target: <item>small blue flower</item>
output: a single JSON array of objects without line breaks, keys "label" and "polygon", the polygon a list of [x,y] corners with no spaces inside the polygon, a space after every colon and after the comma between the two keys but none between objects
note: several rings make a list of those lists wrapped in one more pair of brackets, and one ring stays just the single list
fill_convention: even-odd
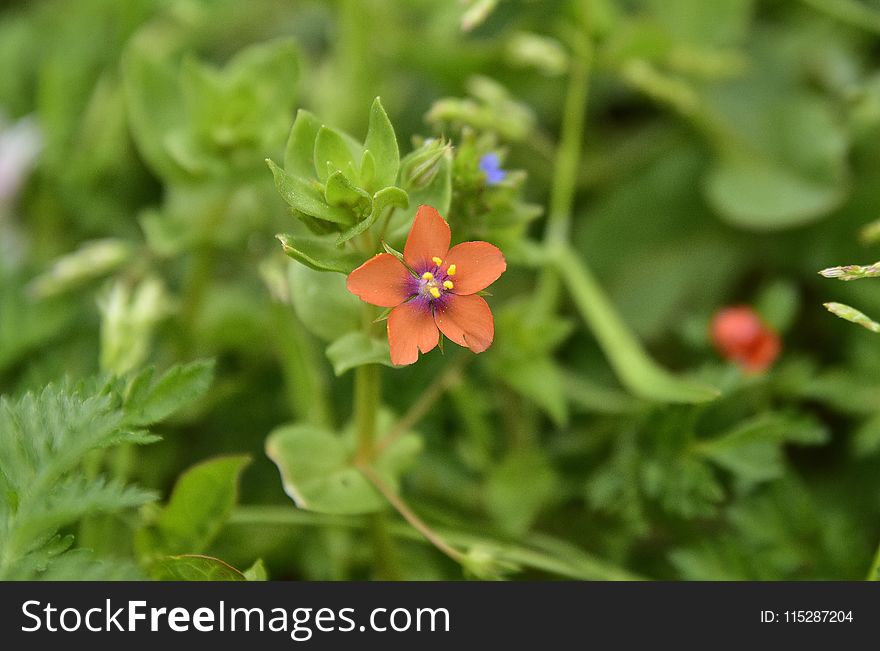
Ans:
[{"label": "small blue flower", "polygon": [[484,172],[486,176],[486,181],[488,185],[496,185],[500,183],[505,179],[507,174],[500,166],[500,160],[496,152],[489,152],[480,158],[479,166],[480,170]]}]

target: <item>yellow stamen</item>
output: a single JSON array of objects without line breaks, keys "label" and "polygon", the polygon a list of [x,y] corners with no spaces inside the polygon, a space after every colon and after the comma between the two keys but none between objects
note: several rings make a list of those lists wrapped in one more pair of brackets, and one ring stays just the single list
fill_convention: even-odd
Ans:
[{"label": "yellow stamen", "polygon": [[423,279],[429,281],[433,280],[433,274],[430,272],[424,272],[421,277]]},{"label": "yellow stamen", "polygon": [[453,264],[448,267],[447,271],[447,275],[452,276],[456,275],[456,266],[457,265]]},{"label": "yellow stamen", "polygon": [[437,265],[438,267],[443,264],[441,263],[443,262],[441,258],[437,257],[433,257],[432,260],[436,266]]},{"label": "yellow stamen", "polygon": [[445,280],[443,284],[444,288],[448,289],[449,290],[453,289],[454,286],[452,281],[448,280]]},{"label": "yellow stamen", "polygon": [[441,294],[440,290],[436,287],[431,287],[429,290],[430,293],[435,299],[440,298]]}]

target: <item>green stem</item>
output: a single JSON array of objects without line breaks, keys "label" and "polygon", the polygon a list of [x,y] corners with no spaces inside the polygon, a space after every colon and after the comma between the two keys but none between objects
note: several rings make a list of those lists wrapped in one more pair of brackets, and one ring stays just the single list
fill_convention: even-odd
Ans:
[{"label": "green stem", "polygon": [[380,384],[379,365],[369,364],[355,368],[354,409],[354,415],[356,426],[357,438],[356,459],[369,462],[374,457],[375,447],[377,411],[380,398]]},{"label": "green stem", "polygon": [[388,526],[386,513],[379,513],[371,514],[368,518],[368,526],[374,542],[376,561],[376,576],[379,580],[392,581],[398,581],[402,579],[397,560],[395,542]]},{"label": "green stem", "polygon": [[461,379],[463,366],[471,359],[460,355],[457,360],[446,369],[440,377],[429,386],[411,406],[404,416],[400,418],[390,431],[380,439],[376,446],[376,453],[379,454],[393,443],[414,426],[429,412],[431,408],[445,393],[449,389],[457,384]]},{"label": "green stem", "polygon": [[357,466],[361,472],[376,488],[407,522],[427,540],[439,550],[453,560],[461,564],[465,564],[467,559],[462,553],[450,545],[426,523],[413,512],[402,498],[387,484],[381,478],[369,465],[363,464]]},{"label": "green stem", "polygon": [[[543,548],[550,546],[559,547],[558,540],[551,544],[548,536],[535,539],[535,545],[513,544],[461,531],[435,527],[435,532],[451,544],[463,547],[478,546],[492,551],[501,560],[575,580],[640,580],[644,578],[584,552],[566,547],[567,558],[557,558]],[[229,526],[309,526],[320,527],[329,526],[360,530],[369,528],[368,518],[320,514],[282,506],[241,506],[234,511],[228,522]],[[428,543],[422,534],[403,522],[389,523],[388,532],[396,538],[409,541]]]},{"label": "green stem", "polygon": [[576,307],[591,330],[620,381],[636,396],[647,400],[677,403],[693,403],[704,402],[718,398],[719,392],[714,387],[677,377],[655,363],[647,354],[637,339],[617,313],[601,287],[585,264],[569,246],[560,245],[547,252],[564,281]]},{"label": "green stem", "polygon": [[880,581],[880,545],[879,543],[866,579],[868,581]]},{"label": "green stem", "polygon": [[[592,47],[588,17],[588,0],[578,0],[576,4],[582,19],[573,47],[567,91],[564,105],[559,145],[556,153],[544,242],[549,246],[567,243],[570,233],[571,219],[580,166],[592,60]],[[536,300],[542,312],[553,311],[559,299],[560,281],[553,267],[546,267],[540,279]]]}]

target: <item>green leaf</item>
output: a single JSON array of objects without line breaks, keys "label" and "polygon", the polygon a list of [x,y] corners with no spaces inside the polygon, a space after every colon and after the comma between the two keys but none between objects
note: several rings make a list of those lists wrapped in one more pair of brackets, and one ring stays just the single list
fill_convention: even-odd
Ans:
[{"label": "green leaf", "polygon": [[592,331],[621,382],[636,396],[649,400],[674,403],[695,403],[713,400],[720,395],[718,389],[675,376],[656,364],[647,354],[626,325],[620,318],[603,291],[579,257],[568,247],[558,247],[550,256],[569,289],[576,306]]},{"label": "green leaf", "polygon": [[364,145],[366,150],[370,151],[375,162],[374,183],[373,187],[380,188],[394,185],[396,181],[400,162],[398,145],[393,127],[381,103],[380,98],[376,97],[371,107],[368,130]]},{"label": "green leaf", "polygon": [[771,162],[755,158],[734,158],[722,162],[712,169],[707,179],[706,191],[709,199],[724,217],[735,225],[758,230],[772,230],[801,225],[819,219],[838,206],[845,197],[844,187],[838,184],[816,181],[801,177],[792,171]]},{"label": "green leaf", "polygon": [[348,274],[360,264],[361,260],[357,255],[344,249],[336,244],[334,239],[323,237],[296,236],[287,234],[279,234],[275,236],[281,243],[284,253],[295,260],[316,271]]},{"label": "green leaf", "polygon": [[349,137],[337,130],[326,126],[320,126],[314,144],[314,166],[319,179],[323,182],[327,181],[331,172],[335,170],[346,172],[355,168],[356,161],[362,156],[361,147]]},{"label": "green leaf", "polygon": [[[84,532],[80,524],[86,519],[143,505],[155,499],[155,494],[85,471],[92,458],[106,458],[108,449],[135,438],[127,432],[120,393],[125,382],[118,379],[92,378],[74,385],[68,382],[50,385],[35,393],[30,392],[16,399],[0,395],[0,546],[4,560],[0,567],[0,579],[36,579],[76,550],[67,551],[72,538],[57,535],[62,528]],[[91,569],[92,561],[81,556],[80,575]],[[87,538],[85,544],[91,546],[104,541]],[[113,567],[122,567],[122,563],[107,560]]]},{"label": "green leaf", "polygon": [[340,376],[353,368],[367,364],[383,364],[387,366],[393,366],[390,360],[389,346],[387,340],[378,340],[369,336],[361,331],[357,331],[349,333],[334,341],[326,350],[327,356],[333,366],[336,376]]},{"label": "green leaf", "polygon": [[320,120],[313,114],[306,110],[300,108],[298,111],[287,142],[284,160],[284,169],[292,175],[304,178],[312,178],[317,174],[314,162],[315,143],[321,124]]},{"label": "green leaf", "polygon": [[142,555],[186,553],[199,553],[206,549],[222,528],[237,501],[239,476],[244,468],[250,461],[250,457],[245,455],[214,458],[194,466],[181,475],[167,504],[161,511],[153,524],[149,525],[150,533],[140,536]]},{"label": "green leaf", "polygon": [[380,217],[385,209],[391,207],[396,207],[404,209],[408,207],[409,201],[407,193],[400,188],[391,186],[384,188],[376,193],[372,200],[372,208],[370,214],[366,219],[362,220],[340,234],[337,239],[337,243],[341,244],[356,236],[370,228]]},{"label": "green leaf", "polygon": [[327,180],[324,195],[327,203],[333,206],[349,207],[359,215],[368,215],[372,206],[372,199],[368,193],[353,184],[343,172],[337,170],[331,174]]},{"label": "green leaf", "polygon": [[124,407],[126,415],[126,422],[129,426],[143,427],[163,420],[187,404],[202,396],[209,388],[213,379],[214,365],[213,360],[201,360],[185,365],[176,365],[164,373],[159,379],[154,381],[152,368],[146,369],[133,378],[126,393]]},{"label": "green leaf", "polygon": [[376,166],[376,161],[371,151],[367,149],[363,153],[361,160],[359,175],[359,183],[362,187],[369,188],[375,186]]},{"label": "green leaf", "polygon": [[300,57],[296,41],[288,37],[282,37],[248,46],[239,51],[228,63],[223,73],[234,82],[253,84],[258,84],[267,98],[263,101],[268,104],[278,104],[286,114],[286,106],[294,97],[299,76],[299,61]]},{"label": "green leaf", "polygon": [[270,159],[265,159],[273,174],[276,189],[283,199],[293,208],[312,217],[334,223],[346,225],[351,224],[354,218],[351,212],[342,208],[328,205],[317,183],[298,176],[293,175],[280,168]]},{"label": "green leaf", "polygon": [[174,556],[167,556],[156,560],[151,566],[150,570],[153,578],[160,581],[243,581],[247,580],[244,574],[219,559],[202,555],[178,555]]},{"label": "green leaf", "polygon": [[308,330],[318,337],[326,341],[333,341],[353,331],[360,330],[363,305],[361,301],[347,290],[345,278],[337,274],[322,273],[302,265],[289,265],[288,272],[291,302],[297,315]]},{"label": "green leaf", "polygon": [[140,153],[155,173],[164,179],[179,180],[188,176],[170,157],[164,146],[166,134],[184,126],[186,115],[180,95],[176,70],[152,51],[151,39],[153,35],[146,31],[134,38],[122,57],[122,75],[128,119],[133,137]]},{"label": "green leaf", "polygon": [[[379,511],[387,507],[384,498],[352,463],[356,446],[352,427],[340,436],[309,423],[282,426],[271,433],[266,442],[266,454],[279,467],[285,491],[299,508],[328,514],[352,515]],[[379,454],[372,467],[388,485],[397,491],[400,475],[411,463],[422,447],[420,437],[410,433],[400,437]],[[380,417],[379,431],[388,431],[392,425],[390,415],[382,413]]]},{"label": "green leaf", "polygon": [[756,51],[755,72],[710,91],[706,100],[718,125],[720,157],[705,179],[704,189],[709,201],[722,217],[734,225],[755,230],[774,230],[802,225],[826,216],[846,198],[849,189],[847,159],[849,136],[837,117],[835,107],[818,95],[801,89],[790,65],[781,62],[778,48]]}]

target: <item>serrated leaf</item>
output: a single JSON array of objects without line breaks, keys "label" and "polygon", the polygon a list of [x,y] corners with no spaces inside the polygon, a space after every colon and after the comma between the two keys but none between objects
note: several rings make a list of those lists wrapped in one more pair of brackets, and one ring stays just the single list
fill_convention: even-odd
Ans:
[{"label": "serrated leaf", "polygon": [[208,556],[194,555],[176,555],[163,557],[154,561],[150,568],[153,579],[161,581],[247,581],[246,576],[233,567],[218,559]]},{"label": "serrated leaf", "polygon": [[394,185],[396,181],[400,162],[399,151],[393,127],[378,97],[377,96],[371,107],[368,130],[364,146],[371,153],[375,163],[374,180],[373,188],[380,188]]},{"label": "serrated leaf", "polygon": [[[379,511],[387,507],[384,498],[352,463],[355,449],[355,437],[351,427],[340,436],[322,428],[307,424],[286,425],[273,431],[266,440],[266,453],[279,468],[285,491],[299,508],[316,512],[344,515],[364,514]],[[373,470],[395,491],[399,485],[399,476],[411,463],[422,447],[421,440],[410,432],[402,436],[386,448],[373,463]],[[388,431],[392,425],[390,415],[381,414],[379,431]]]},{"label": "serrated leaf", "polygon": [[161,421],[202,395],[208,390],[213,378],[214,364],[213,360],[202,360],[184,365],[177,365],[168,370],[157,380],[153,380],[153,369],[144,371],[133,379],[126,396],[124,407],[126,415],[126,423],[131,426],[142,427]]},{"label": "serrated leaf", "polygon": [[336,376],[340,376],[349,370],[367,364],[381,364],[391,367],[389,347],[387,340],[377,340],[360,331],[355,331],[342,336],[327,347],[326,354],[332,365]]},{"label": "serrated leaf", "polygon": [[284,201],[293,208],[309,216],[337,224],[348,225],[354,220],[352,213],[344,208],[329,205],[326,201],[323,193],[316,183],[305,178],[293,175],[278,167],[271,159],[265,160],[273,174],[276,189]]},{"label": "serrated leaf", "polygon": [[821,444],[827,440],[827,431],[821,424],[811,418],[790,416],[785,414],[768,414],[749,419],[722,435],[700,443],[697,448],[701,455],[733,473],[746,484],[757,483],[780,477],[784,472],[783,444],[788,441],[808,445]]}]

